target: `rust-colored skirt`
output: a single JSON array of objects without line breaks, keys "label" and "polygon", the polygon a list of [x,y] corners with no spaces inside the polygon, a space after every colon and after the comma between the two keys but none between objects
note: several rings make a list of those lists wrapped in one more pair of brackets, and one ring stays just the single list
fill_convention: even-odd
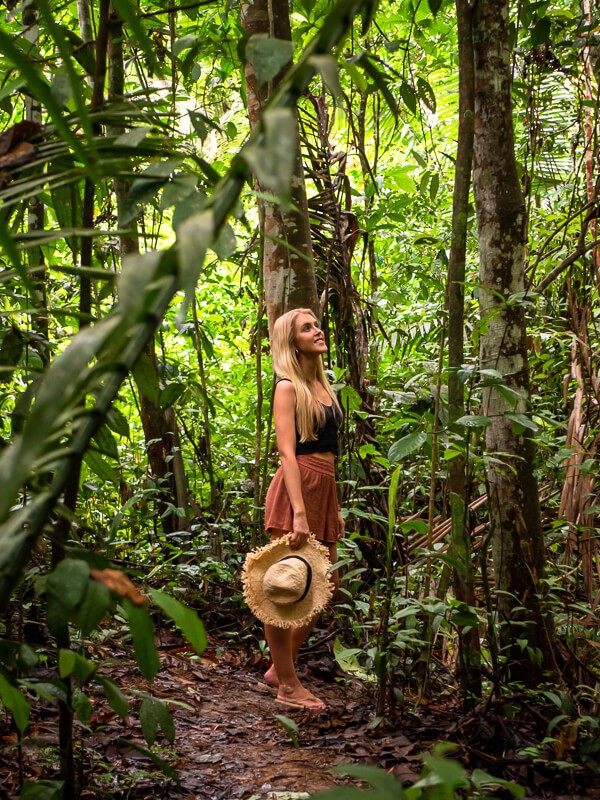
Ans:
[{"label": "rust-colored skirt", "polygon": [[[304,500],[309,528],[317,540],[329,544],[337,542],[339,530],[338,503],[335,476],[335,467],[332,461],[309,455],[297,455],[297,460],[300,471],[302,495]],[[265,519],[265,527],[268,531],[273,530],[293,531],[293,510],[284,481],[282,467],[280,466],[271,482],[266,496]]]}]

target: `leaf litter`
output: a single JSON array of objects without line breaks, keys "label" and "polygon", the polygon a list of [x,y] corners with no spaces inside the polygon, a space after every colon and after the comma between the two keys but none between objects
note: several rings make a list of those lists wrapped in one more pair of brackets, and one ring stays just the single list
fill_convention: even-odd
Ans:
[{"label": "leaf litter", "polygon": [[[419,779],[425,754],[439,741],[453,739],[461,745],[455,756],[469,769],[480,767],[533,789],[528,798],[600,798],[600,780],[592,780],[561,795],[562,784],[506,749],[502,758],[482,733],[486,727],[476,714],[462,715],[452,694],[427,704],[414,702],[393,727],[374,719],[374,689],[341,671],[329,653],[326,636],[321,647],[301,657],[302,681],[328,705],[323,713],[284,709],[275,702],[276,692],[261,679],[267,664],[258,654],[249,655],[246,648],[212,640],[201,658],[194,655],[171,630],[161,632],[161,669],[151,686],[141,677],[133,660],[118,640],[103,644],[111,661],[102,670],[131,698],[152,696],[168,703],[175,726],[175,739],[171,745],[160,730],[153,750],[154,761],[148,756],[139,720],[139,703],[125,721],[110,708],[102,694],[90,690],[93,712],[88,728],[76,725],[76,753],[81,763],[82,798],[136,798],[144,800],[300,800],[350,780],[331,774],[332,766],[358,762],[382,767],[407,786]],[[24,779],[36,780],[58,777],[56,709],[37,703],[23,749]],[[13,732],[7,717],[0,725],[0,798],[11,800],[19,796]],[[158,758],[178,773],[179,786],[160,771]]]}]

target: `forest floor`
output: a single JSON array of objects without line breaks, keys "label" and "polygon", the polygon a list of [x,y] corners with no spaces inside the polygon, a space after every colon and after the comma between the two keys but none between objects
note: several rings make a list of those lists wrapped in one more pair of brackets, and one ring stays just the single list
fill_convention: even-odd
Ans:
[{"label": "forest floor", "polygon": [[[374,693],[357,680],[341,672],[329,653],[326,634],[300,659],[304,682],[328,704],[325,713],[311,713],[285,708],[275,703],[275,693],[261,679],[266,664],[258,654],[248,656],[248,648],[212,641],[201,658],[194,657],[169,630],[161,634],[161,670],[151,687],[143,680],[135,664],[118,642],[106,642],[104,656],[111,661],[104,670],[127,694],[148,693],[169,703],[175,722],[176,737],[172,746],[159,734],[153,751],[177,771],[180,785],[165,777],[149,758],[136,713],[125,722],[111,710],[102,696],[92,696],[93,714],[88,730],[78,728],[77,749],[82,797],[155,800],[296,800],[349,781],[329,772],[334,765],[360,762],[382,766],[406,785],[419,779],[423,757],[439,741],[453,740],[458,746],[455,756],[469,771],[476,766],[526,787],[527,797],[557,800],[600,799],[600,778],[544,769],[517,757],[518,745],[527,745],[527,729],[512,730],[513,750],[504,744],[500,755],[492,715],[461,716],[451,693],[439,692],[435,702],[412,705],[393,728],[375,725]],[[23,753],[23,768],[25,780],[49,778],[56,769],[56,721],[56,709],[37,705]],[[0,798],[17,799],[19,774],[14,739],[0,720]],[[283,724],[291,717],[297,727],[297,746]],[[501,798],[511,796],[497,791],[493,793]]]}]

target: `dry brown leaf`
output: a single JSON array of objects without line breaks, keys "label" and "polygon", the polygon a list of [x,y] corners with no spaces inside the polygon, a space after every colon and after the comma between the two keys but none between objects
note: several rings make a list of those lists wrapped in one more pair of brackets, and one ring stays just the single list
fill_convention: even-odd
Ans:
[{"label": "dry brown leaf", "polygon": [[127,575],[118,570],[110,569],[105,569],[101,570],[90,570],[90,576],[120,596],[128,599],[135,605],[142,605],[146,604],[147,600],[145,596],[132,582]]}]

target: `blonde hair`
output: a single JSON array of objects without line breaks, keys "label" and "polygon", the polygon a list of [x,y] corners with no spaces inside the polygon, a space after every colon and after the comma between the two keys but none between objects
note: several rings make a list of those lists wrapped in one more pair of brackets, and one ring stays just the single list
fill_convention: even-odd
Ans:
[{"label": "blonde hair", "polygon": [[[316,320],[314,312],[306,307],[290,310],[277,319],[272,329],[271,344],[273,367],[277,377],[289,379],[294,387],[296,395],[296,425],[301,442],[316,440],[315,428],[324,426],[325,420],[325,408],[312,394],[305,375],[300,365],[295,346],[295,323],[299,314],[308,313]],[[325,389],[332,401],[332,409],[335,416],[341,419],[342,413],[339,404],[325,373],[321,356],[317,363],[317,379]]]}]

